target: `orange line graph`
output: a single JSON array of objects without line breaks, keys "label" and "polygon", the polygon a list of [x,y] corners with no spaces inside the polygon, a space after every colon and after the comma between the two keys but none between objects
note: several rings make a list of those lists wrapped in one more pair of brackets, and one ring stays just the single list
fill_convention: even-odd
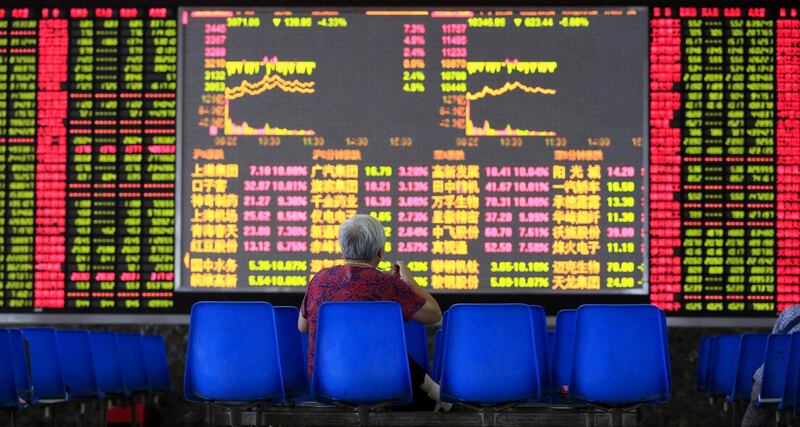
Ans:
[{"label": "orange line graph", "polygon": [[513,129],[510,125],[506,125],[503,129],[494,129],[488,121],[484,121],[483,126],[477,128],[474,124],[471,117],[471,101],[478,100],[488,96],[498,96],[514,90],[521,90],[527,93],[547,95],[554,95],[558,92],[554,89],[527,86],[518,81],[505,83],[502,87],[495,89],[485,86],[478,92],[472,93],[466,92],[465,119],[466,117],[465,132],[467,136],[556,136],[556,131],[548,131],[521,129]]},{"label": "orange line graph", "polygon": [[539,87],[533,87],[525,85],[518,81],[513,82],[508,82],[498,89],[493,89],[488,86],[484,86],[481,91],[474,93],[466,93],[466,98],[469,100],[477,100],[483,98],[488,95],[494,96],[498,96],[504,93],[518,89],[519,89],[525,92],[535,94],[554,95],[558,92],[554,89],[550,89]]},{"label": "orange line graph", "polygon": [[260,81],[253,83],[245,80],[237,86],[230,88],[225,88],[225,98],[229,100],[239,98],[245,95],[256,95],[268,90],[279,88],[285,92],[310,94],[315,92],[315,81],[303,82],[299,80],[285,80],[280,75],[274,74],[266,74]]}]

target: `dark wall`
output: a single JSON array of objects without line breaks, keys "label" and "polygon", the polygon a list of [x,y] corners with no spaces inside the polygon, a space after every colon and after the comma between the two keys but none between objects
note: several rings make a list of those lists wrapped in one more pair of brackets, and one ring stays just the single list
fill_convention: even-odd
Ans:
[{"label": "dark wall", "polygon": [[[640,426],[673,426],[680,427],[703,426],[731,426],[730,413],[723,413],[721,403],[710,404],[705,395],[695,390],[695,374],[698,343],[703,335],[737,332],[769,332],[765,330],[750,329],[689,328],[669,328],[669,335],[673,387],[670,402],[660,405],[646,405],[641,408]],[[183,371],[188,329],[188,325],[127,325],[123,326],[83,325],[58,325],[62,329],[74,328],[162,334],[166,341],[174,393],[161,399],[159,406],[148,404],[148,425],[169,426],[202,425],[203,410],[201,406],[184,402],[182,395]],[[41,419],[42,413],[41,409],[31,408],[20,415],[20,425],[37,425]],[[56,409],[57,416],[65,425],[70,425],[75,416],[67,415],[75,410],[76,406],[66,406]],[[5,424],[5,416],[0,416],[0,426]],[[744,409],[739,408],[739,417]]]}]

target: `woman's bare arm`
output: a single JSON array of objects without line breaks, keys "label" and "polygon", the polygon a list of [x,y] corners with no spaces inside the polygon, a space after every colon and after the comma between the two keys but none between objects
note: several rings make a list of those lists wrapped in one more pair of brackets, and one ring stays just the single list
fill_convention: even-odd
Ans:
[{"label": "woman's bare arm", "polygon": [[405,263],[401,262],[397,262],[394,267],[396,272],[400,275],[401,279],[417,294],[426,300],[425,304],[411,317],[422,324],[434,324],[440,321],[442,316],[441,308],[438,303],[431,294],[417,284],[413,277],[412,273]]}]

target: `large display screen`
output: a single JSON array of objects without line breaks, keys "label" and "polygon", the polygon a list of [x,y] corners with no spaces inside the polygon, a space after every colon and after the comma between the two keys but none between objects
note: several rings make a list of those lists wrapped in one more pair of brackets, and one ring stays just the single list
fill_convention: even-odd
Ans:
[{"label": "large display screen", "polygon": [[649,302],[677,316],[766,316],[800,302],[800,11],[797,7],[686,7],[673,1],[674,7],[609,7],[339,8],[195,7],[119,4],[107,7],[41,7],[5,2],[0,9],[0,311],[7,313],[187,313],[193,302],[210,299],[258,299],[297,305],[311,274],[340,261],[336,234],[339,223],[354,212],[372,214],[387,227],[386,259],[407,261],[420,281],[443,302],[517,301],[544,305],[550,313],[584,303]]},{"label": "large display screen", "polygon": [[172,308],[174,249],[177,48],[175,11],[163,8],[32,9],[23,8],[0,8],[0,230],[0,279],[3,309],[103,310],[107,309],[140,310]]},{"label": "large display screen", "polygon": [[644,8],[579,10],[533,9],[503,13],[486,10],[342,10],[332,14],[302,9],[187,9],[180,9],[180,174],[181,289],[296,291],[319,269],[342,262],[337,238],[339,224],[355,213],[368,213],[382,221],[388,236],[384,260],[406,260],[421,285],[441,292],[645,292],[643,252],[643,162],[647,146],[647,12]]},{"label": "large display screen", "polygon": [[651,301],[666,310],[699,313],[773,312],[800,302],[800,98],[800,24],[796,9],[738,8],[654,8],[651,24],[650,59],[651,102],[650,229]]}]

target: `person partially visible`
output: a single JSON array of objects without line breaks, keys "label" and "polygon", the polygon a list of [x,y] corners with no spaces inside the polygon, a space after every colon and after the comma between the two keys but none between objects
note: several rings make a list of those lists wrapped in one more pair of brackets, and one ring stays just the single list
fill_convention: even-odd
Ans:
[{"label": "person partially visible", "polygon": [[[770,408],[756,407],[755,404],[760,392],[763,376],[763,364],[756,371],[753,377],[753,385],[751,393],[751,399],[746,412],[743,418],[742,427],[764,427],[770,425],[774,410]],[[789,333],[800,332],[800,303],[789,307],[783,311],[777,320],[773,328],[772,333]]]},{"label": "person partially visible", "polygon": [[[403,320],[413,319],[424,324],[433,324],[440,321],[442,314],[439,304],[430,294],[417,284],[410,269],[403,262],[395,261],[390,272],[379,271],[378,266],[384,255],[385,238],[384,229],[380,222],[368,215],[355,215],[341,225],[339,231],[339,242],[344,259],[344,264],[320,270],[309,282],[301,307],[298,323],[299,331],[309,333],[308,370],[310,378],[313,372],[315,348],[315,339],[319,308],[323,303],[331,301],[393,301],[401,304]],[[449,405],[439,403],[439,387],[410,356],[409,363],[413,393],[413,402],[409,409],[416,410],[449,409]]]}]

